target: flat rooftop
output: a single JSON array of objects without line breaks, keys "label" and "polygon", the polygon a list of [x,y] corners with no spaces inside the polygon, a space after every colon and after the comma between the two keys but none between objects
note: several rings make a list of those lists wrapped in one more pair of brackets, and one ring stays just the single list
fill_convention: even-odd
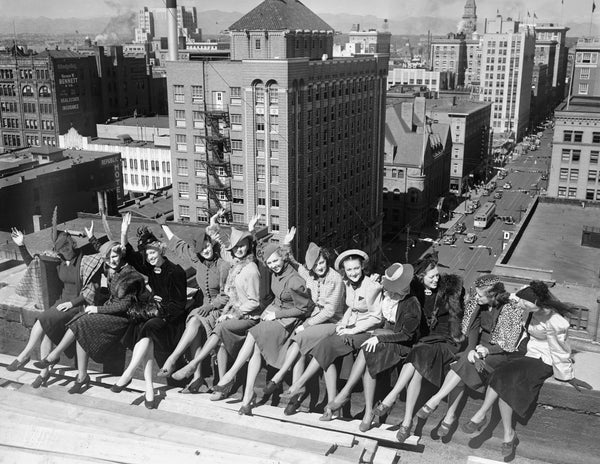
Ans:
[{"label": "flat rooftop", "polygon": [[567,100],[563,101],[555,110],[555,112],[575,112],[600,113],[600,97],[571,97],[570,104],[568,104]]},{"label": "flat rooftop", "polygon": [[141,147],[161,149],[166,150],[170,150],[170,144],[157,145],[153,142],[147,141],[140,141],[134,140],[130,142],[126,143],[119,139],[105,138],[95,138],[90,140],[89,144],[98,145],[106,145],[118,147]]},{"label": "flat rooftop", "polygon": [[554,280],[558,283],[576,282],[581,285],[592,286],[600,286],[599,274],[600,268],[600,249],[580,245],[583,226],[589,226],[600,227],[600,208],[594,207],[583,207],[579,204],[562,203],[550,203],[540,202],[507,264],[511,266],[519,266],[530,268],[552,270]]},{"label": "flat rooftop", "polygon": [[169,128],[169,120],[168,116],[164,115],[156,115],[158,116],[144,117],[130,117],[107,122],[107,125],[137,126],[146,127]]}]

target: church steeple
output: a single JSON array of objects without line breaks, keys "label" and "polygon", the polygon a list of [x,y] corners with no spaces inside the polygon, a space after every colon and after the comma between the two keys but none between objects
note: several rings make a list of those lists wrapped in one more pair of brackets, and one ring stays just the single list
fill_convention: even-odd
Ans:
[{"label": "church steeple", "polygon": [[475,0],[466,0],[466,3],[464,7],[464,12],[462,18],[462,24],[463,28],[462,30],[465,34],[469,35],[476,31],[477,27],[477,22],[476,5]]}]

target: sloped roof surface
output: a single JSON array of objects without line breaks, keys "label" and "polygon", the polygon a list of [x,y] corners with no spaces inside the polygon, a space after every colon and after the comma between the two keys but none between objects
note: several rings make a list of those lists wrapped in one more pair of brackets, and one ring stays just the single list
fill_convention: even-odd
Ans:
[{"label": "sloped roof surface", "polygon": [[301,2],[297,0],[265,0],[260,4],[229,27],[229,31],[260,30],[278,31],[283,30],[324,30],[331,31],[335,30],[308,8]]}]

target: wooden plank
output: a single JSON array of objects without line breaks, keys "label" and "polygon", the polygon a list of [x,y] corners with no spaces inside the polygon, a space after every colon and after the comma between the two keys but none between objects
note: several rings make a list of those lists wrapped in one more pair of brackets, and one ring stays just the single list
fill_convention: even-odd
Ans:
[{"label": "wooden plank", "polygon": [[399,451],[400,450],[382,446],[379,446],[376,452],[373,460],[373,464],[397,464],[400,459]]},{"label": "wooden plank", "polygon": [[47,464],[108,464],[117,463],[117,461],[94,458],[88,458],[81,456],[73,456],[62,453],[55,453],[47,451],[43,452],[36,450],[31,450],[20,448],[16,448],[9,446],[0,445],[0,462],[7,463]]},{"label": "wooden plank", "polygon": [[503,461],[501,461],[493,460],[475,456],[468,456],[467,460],[467,464],[503,464]]},{"label": "wooden plank", "polygon": [[[92,425],[106,435],[106,428],[110,429],[111,434],[116,433],[120,436],[130,435],[135,439],[148,438],[158,441],[188,445],[199,442],[209,449],[214,451],[269,458],[277,461],[292,462],[316,462],[325,454],[326,446],[321,445],[319,455],[296,449],[292,446],[280,447],[281,441],[276,445],[240,437],[234,439],[230,436],[222,434],[218,423],[214,428],[208,418],[198,422],[198,418],[193,418],[194,423],[211,428],[212,431],[200,430],[196,427],[190,428],[176,420],[174,424],[162,422],[159,417],[145,418],[131,417],[122,413],[110,412],[98,410],[76,404],[69,404],[38,396],[20,394],[7,395],[0,390],[0,403],[5,411],[23,415],[29,415],[33,418],[37,417],[43,420],[65,422],[80,428]],[[75,400],[86,399],[79,395],[69,397]],[[15,395],[22,406],[14,406]],[[281,435],[283,441],[293,441],[287,436]],[[28,400],[24,405],[23,396]],[[333,461],[341,462],[334,457]],[[140,412],[151,413],[145,410]]]}]

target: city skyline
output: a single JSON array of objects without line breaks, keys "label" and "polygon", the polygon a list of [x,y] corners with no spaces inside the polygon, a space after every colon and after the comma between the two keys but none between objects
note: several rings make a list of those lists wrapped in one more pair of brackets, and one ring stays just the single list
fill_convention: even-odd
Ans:
[{"label": "city skyline", "polygon": [[[121,1],[107,0],[100,2],[89,0],[74,1],[70,0],[56,0],[51,3],[38,0],[25,0],[15,3],[8,0],[0,0],[0,5],[4,6],[4,11],[10,11],[6,16],[13,17],[31,16],[32,11],[36,12],[36,17],[62,18],[66,17],[87,18],[97,16],[111,16],[129,11],[133,11],[145,6],[152,8],[164,7],[164,0],[125,0]],[[542,0],[511,0],[507,2],[477,2],[477,10],[480,20],[495,16],[498,10],[504,16],[525,20],[528,14],[533,18],[534,13],[539,21],[568,23],[589,21],[592,8],[592,0],[564,0],[564,7],[560,0],[549,2]],[[410,17],[421,17],[428,16],[441,18],[450,16],[464,7],[465,0],[444,1],[440,0],[429,0],[425,2],[412,2],[399,8],[397,3],[390,0],[374,0],[368,3],[357,0],[347,0],[342,5],[344,13],[358,15],[372,15],[382,18],[399,18],[401,12]],[[225,0],[212,4],[190,0],[180,3],[184,6],[195,7],[200,11],[215,10],[245,12],[261,3],[257,0]],[[340,1],[326,0],[319,1],[307,0],[302,2],[318,14],[339,12]]]}]

